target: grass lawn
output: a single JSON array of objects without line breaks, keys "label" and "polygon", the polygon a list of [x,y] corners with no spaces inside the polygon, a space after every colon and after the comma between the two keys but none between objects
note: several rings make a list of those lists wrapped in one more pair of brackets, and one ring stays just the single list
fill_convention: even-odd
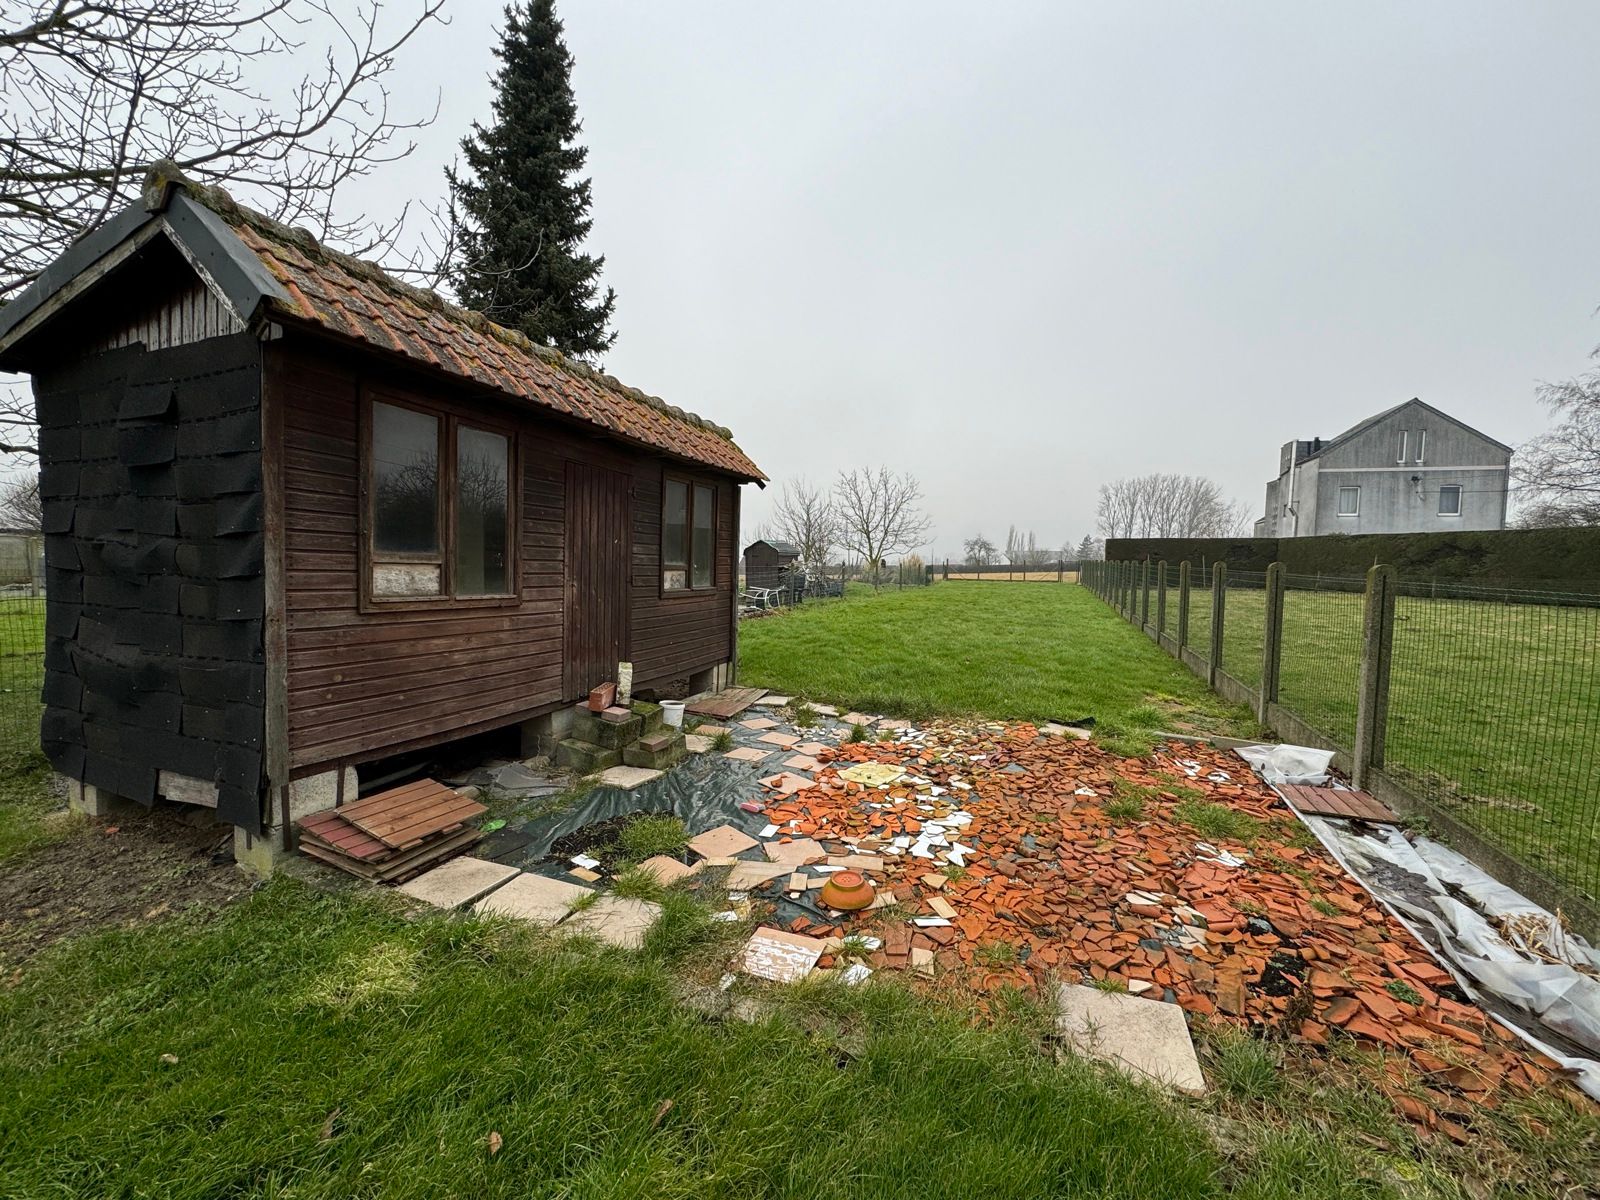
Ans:
[{"label": "grass lawn", "polygon": [[[49,949],[0,995],[0,1196],[490,1197],[1214,1197],[1457,1195],[1449,1164],[1412,1156],[1381,1099],[1323,1089],[1291,1097],[1267,1047],[1244,1040],[1209,1066],[1222,1088],[1211,1117],[1072,1060],[1058,1067],[1038,1052],[1038,1027],[1025,1004],[997,1028],[983,1030],[889,982],[855,990],[801,985],[782,991],[779,1015],[754,1023],[708,1021],[676,1001],[672,974],[707,946],[725,955],[728,936],[682,897],[642,955],[549,941],[533,930],[440,915],[406,922],[378,900],[280,881],[215,915],[84,936]],[[1565,1164],[1586,1126],[1569,1121],[1555,1141],[1529,1144]],[[1323,1122],[1334,1104],[1341,1137]]]},{"label": "grass lawn", "polygon": [[[1600,609],[1398,597],[1386,769],[1485,833],[1503,848],[1593,896],[1600,895]],[[1285,596],[1281,702],[1340,744],[1350,745],[1355,723],[1363,598],[1360,594],[1290,591]],[[1254,686],[1259,682],[1265,593],[1229,589],[1222,661],[1229,673]]]},{"label": "grass lawn", "polygon": [[819,701],[909,717],[980,715],[1031,720],[1095,718],[1097,732],[1135,752],[1149,745],[1148,732],[1183,725],[1244,733],[1254,727],[1247,714],[1222,703],[1195,677],[1118,618],[1085,587],[1052,583],[951,582],[812,605],[744,623],[740,630],[740,680]]}]

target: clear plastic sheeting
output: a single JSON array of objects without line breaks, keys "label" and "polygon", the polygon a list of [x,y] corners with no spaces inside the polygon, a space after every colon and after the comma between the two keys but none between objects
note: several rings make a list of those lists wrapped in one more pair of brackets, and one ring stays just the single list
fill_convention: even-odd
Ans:
[{"label": "clear plastic sheeting", "polygon": [[1326,783],[1333,752],[1306,747],[1284,744],[1276,745],[1265,744],[1237,748],[1236,753],[1253,767],[1267,782],[1276,786],[1285,784],[1317,786]]},{"label": "clear plastic sheeting", "polygon": [[1419,836],[1414,843],[1394,827],[1365,825],[1302,814],[1300,818],[1349,872],[1434,953],[1468,993],[1506,1027],[1574,1073],[1582,1090],[1600,1100],[1600,953],[1569,931],[1551,914],[1489,876],[1449,848]]}]

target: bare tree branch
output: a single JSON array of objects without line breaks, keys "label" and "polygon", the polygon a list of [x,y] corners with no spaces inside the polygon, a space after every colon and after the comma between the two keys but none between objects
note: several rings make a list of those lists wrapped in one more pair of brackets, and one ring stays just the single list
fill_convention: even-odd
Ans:
[{"label": "bare tree branch", "polygon": [[[1538,397],[1558,420],[1556,426],[1520,447],[1513,461],[1514,487],[1520,502],[1516,524],[1525,527],[1570,526],[1600,524],[1600,364],[1569,380],[1541,385]],[[1600,363],[1600,347],[1590,357]]]},{"label": "bare tree branch", "polygon": [[1243,530],[1248,513],[1244,504],[1227,502],[1216,482],[1200,477],[1158,473],[1138,477],[1121,479],[1101,486],[1097,513],[1098,528],[1103,537],[1234,537]]},{"label": "bare tree branch", "polygon": [[792,543],[800,551],[800,562],[809,574],[819,577],[825,575],[827,565],[840,540],[840,516],[828,492],[801,479],[787,480],[766,527],[776,539]]},{"label": "bare tree branch", "polygon": [[891,554],[908,552],[925,543],[931,531],[931,522],[921,510],[921,486],[910,473],[899,475],[882,466],[874,469],[861,469],[840,473],[834,488],[834,501],[838,509],[841,525],[840,540],[845,549],[858,556],[870,574],[875,587],[879,585],[886,558]]}]

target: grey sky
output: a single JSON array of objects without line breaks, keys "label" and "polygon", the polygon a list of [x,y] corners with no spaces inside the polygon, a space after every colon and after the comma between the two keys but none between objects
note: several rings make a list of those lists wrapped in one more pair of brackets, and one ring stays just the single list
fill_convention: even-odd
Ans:
[{"label": "grey sky", "polygon": [[[1331,433],[1414,394],[1513,444],[1545,427],[1534,382],[1577,372],[1600,335],[1599,5],[1576,3],[1247,4],[641,3],[571,0],[562,6],[594,181],[594,247],[618,293],[618,342],[605,365],[626,381],[725,423],[775,482],[882,462],[922,478],[941,556],[978,530],[998,542],[1013,521],[1054,546],[1092,530],[1096,487],[1108,477],[1159,470],[1208,474],[1257,511],[1281,441]],[[495,4],[456,0],[451,28],[431,33],[403,70],[427,96],[443,85],[443,111],[414,154],[350,196],[380,212],[398,196],[437,197],[441,170],[471,118],[487,116]],[[762,520],[775,489],[745,494],[747,532]]]}]

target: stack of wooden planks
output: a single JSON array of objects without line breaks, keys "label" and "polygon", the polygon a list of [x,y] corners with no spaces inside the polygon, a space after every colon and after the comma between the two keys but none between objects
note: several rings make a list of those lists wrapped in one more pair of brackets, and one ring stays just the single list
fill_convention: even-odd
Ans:
[{"label": "stack of wooden planks", "polygon": [[487,812],[484,806],[431,779],[424,779],[302,818],[296,824],[302,853],[370,881],[386,883],[401,882],[467,850],[483,833],[467,823]]}]

